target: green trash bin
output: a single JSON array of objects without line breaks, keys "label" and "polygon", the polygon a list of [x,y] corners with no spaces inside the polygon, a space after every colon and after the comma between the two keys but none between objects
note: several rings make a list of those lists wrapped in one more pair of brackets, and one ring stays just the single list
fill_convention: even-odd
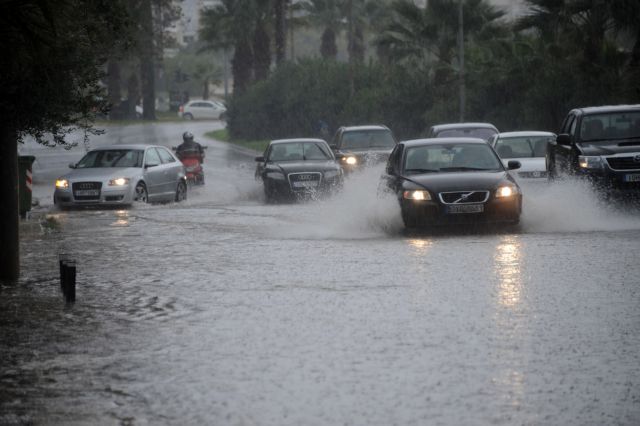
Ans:
[{"label": "green trash bin", "polygon": [[19,156],[19,204],[20,216],[24,218],[27,212],[31,210],[32,202],[32,166],[36,156]]}]

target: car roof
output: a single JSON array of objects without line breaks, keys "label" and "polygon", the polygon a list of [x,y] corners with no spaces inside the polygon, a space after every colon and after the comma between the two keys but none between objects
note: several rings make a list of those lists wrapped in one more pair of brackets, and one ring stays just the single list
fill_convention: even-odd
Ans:
[{"label": "car roof", "polygon": [[483,145],[488,146],[487,142],[485,140],[477,138],[459,137],[448,137],[446,138],[428,138],[416,139],[403,141],[400,143],[408,147],[413,147],[430,145],[441,144],[458,144],[463,143]]},{"label": "car roof", "polygon": [[499,138],[520,137],[533,136],[546,136],[553,137],[557,135],[551,132],[541,131],[514,131],[512,132],[503,132],[496,135]]},{"label": "car roof", "polygon": [[344,131],[353,131],[372,130],[390,130],[387,126],[383,125],[359,125],[357,126],[343,126],[340,128]]},{"label": "car roof", "polygon": [[459,129],[474,128],[486,128],[498,130],[494,125],[490,123],[476,122],[464,122],[462,123],[449,123],[433,125],[430,129],[437,130]]},{"label": "car roof", "polygon": [[640,104],[633,105],[617,105],[597,106],[576,108],[571,111],[578,111],[584,114],[606,113],[611,112],[632,111],[636,111],[640,110]]},{"label": "car roof", "polygon": [[273,144],[296,143],[307,142],[314,142],[327,143],[325,140],[317,138],[291,138],[289,139],[279,139],[270,141],[270,145]]},{"label": "car roof", "polygon": [[124,144],[120,145],[113,145],[101,147],[94,148],[89,151],[114,150],[129,149],[136,150],[134,149],[143,150],[150,147],[161,147],[157,145],[145,144]]}]

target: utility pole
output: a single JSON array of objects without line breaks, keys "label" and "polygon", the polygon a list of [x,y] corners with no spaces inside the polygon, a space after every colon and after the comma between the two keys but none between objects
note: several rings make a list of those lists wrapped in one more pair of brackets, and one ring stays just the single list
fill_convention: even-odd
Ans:
[{"label": "utility pole", "polygon": [[226,45],[223,49],[223,57],[224,89],[224,94],[225,102],[228,103],[229,99],[229,86],[228,82],[229,78],[228,65],[228,48]]},{"label": "utility pole", "polygon": [[459,0],[458,23],[459,27],[458,32],[459,66],[459,91],[460,89],[459,121],[463,123],[464,119],[466,98],[465,89],[465,81],[464,48],[464,27],[463,0]]}]

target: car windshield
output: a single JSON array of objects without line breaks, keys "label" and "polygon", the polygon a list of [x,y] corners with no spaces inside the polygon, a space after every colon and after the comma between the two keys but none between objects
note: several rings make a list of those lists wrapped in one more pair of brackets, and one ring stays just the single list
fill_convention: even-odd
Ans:
[{"label": "car windshield", "polygon": [[298,161],[321,160],[332,160],[333,158],[329,148],[324,144],[316,142],[293,142],[291,143],[279,143],[272,146],[268,157],[268,161],[273,161],[277,162],[286,161]]},{"label": "car windshield", "polygon": [[503,170],[501,163],[493,151],[492,148],[485,144],[455,143],[453,144],[432,144],[421,146],[408,148],[405,158],[404,165],[404,169],[405,173],[410,174],[436,172],[471,171],[484,170]]},{"label": "car windshield", "polygon": [[466,137],[479,138],[488,141],[492,136],[496,134],[495,130],[488,128],[460,128],[456,129],[449,129],[443,130],[437,133],[436,137]]},{"label": "car windshield", "polygon": [[137,150],[123,149],[119,150],[115,149],[113,150],[98,150],[87,153],[77,164],[77,168],[107,168],[111,167],[115,168],[126,167],[142,167],[143,150]]},{"label": "car windshield", "polygon": [[519,158],[530,158],[545,157],[547,144],[552,138],[548,136],[536,136],[534,137],[528,136],[516,137],[502,138],[498,139],[495,145],[496,150],[499,156],[504,159]]},{"label": "car windshield", "polygon": [[340,149],[357,149],[384,148],[392,148],[395,146],[395,142],[391,132],[388,130],[360,130],[356,131],[348,131],[343,134]]},{"label": "car windshield", "polygon": [[583,141],[593,141],[619,139],[640,138],[640,111],[624,111],[622,112],[616,112],[588,115],[583,118],[580,128],[580,139]]}]

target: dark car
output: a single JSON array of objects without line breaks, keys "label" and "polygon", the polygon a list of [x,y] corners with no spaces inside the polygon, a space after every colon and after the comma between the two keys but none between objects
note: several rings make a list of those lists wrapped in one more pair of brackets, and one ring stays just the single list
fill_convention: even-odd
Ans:
[{"label": "dark car", "polygon": [[319,139],[283,139],[270,142],[263,156],[254,158],[258,163],[255,174],[256,178],[263,180],[265,197],[268,202],[280,199],[293,199],[308,196],[325,195],[342,186],[343,178],[343,173],[326,141]]},{"label": "dark car", "polygon": [[546,165],[549,177],[553,179],[561,175],[572,175],[588,178],[600,188],[627,193],[640,191],[640,105],[622,105],[580,108],[571,110],[564,120],[557,138],[547,146]]},{"label": "dark car", "polygon": [[427,138],[460,137],[479,138],[488,141],[491,137],[499,132],[497,128],[492,124],[486,123],[466,122],[468,123],[458,123],[442,124],[431,126],[427,134]]},{"label": "dark car", "polygon": [[367,125],[365,126],[344,126],[339,128],[336,132],[331,142],[331,146],[340,164],[347,173],[361,168],[365,166],[385,162],[397,142],[391,130],[387,127],[383,125]]},{"label": "dark car", "polygon": [[[493,223],[518,224],[521,212],[522,202],[521,190],[515,180],[507,171],[494,149],[481,139],[469,138],[436,138],[434,139],[420,139],[400,142],[390,155],[383,181],[386,189],[393,192],[398,198],[404,223],[407,228],[452,224]],[[520,168],[520,162],[513,160],[508,163],[508,170]]]}]

